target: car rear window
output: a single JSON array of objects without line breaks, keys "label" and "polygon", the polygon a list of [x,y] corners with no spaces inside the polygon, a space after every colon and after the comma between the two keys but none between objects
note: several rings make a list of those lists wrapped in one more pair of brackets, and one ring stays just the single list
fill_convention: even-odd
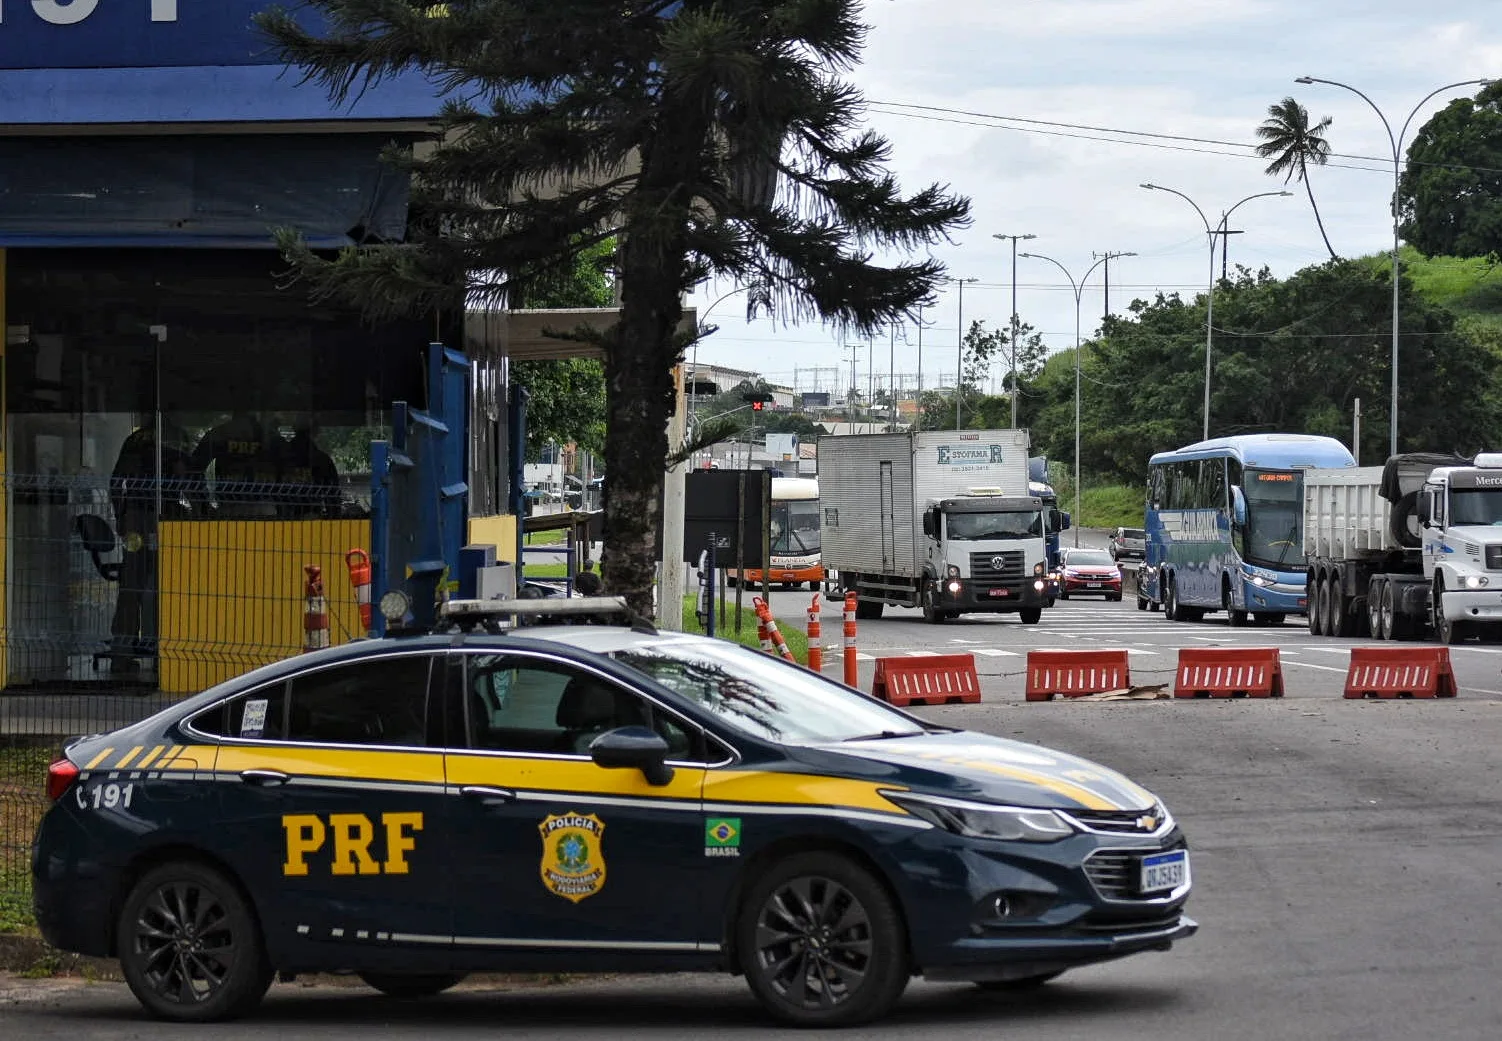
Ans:
[{"label": "car rear window", "polygon": [[1127,538],[1141,539],[1145,537],[1145,529],[1130,529],[1124,529],[1124,536]]}]

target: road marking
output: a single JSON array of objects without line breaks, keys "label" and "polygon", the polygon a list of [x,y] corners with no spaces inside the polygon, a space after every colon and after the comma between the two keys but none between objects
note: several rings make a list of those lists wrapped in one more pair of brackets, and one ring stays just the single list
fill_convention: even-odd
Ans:
[{"label": "road marking", "polygon": [[1345,674],[1349,671],[1345,668],[1331,666],[1317,665],[1300,661],[1289,661],[1283,664],[1304,668]]},{"label": "road marking", "polygon": [[937,652],[926,650],[910,650],[905,652],[908,656],[915,657],[925,657],[938,656]]},{"label": "road marking", "polygon": [[1021,656],[1019,652],[1005,650],[994,648],[975,648],[973,653],[989,657],[1016,657]]}]

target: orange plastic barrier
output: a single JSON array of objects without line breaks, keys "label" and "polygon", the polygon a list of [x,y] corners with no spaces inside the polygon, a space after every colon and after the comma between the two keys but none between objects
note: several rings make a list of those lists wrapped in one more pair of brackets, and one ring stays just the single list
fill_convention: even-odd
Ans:
[{"label": "orange plastic barrier", "polygon": [[846,593],[844,608],[844,656],[843,660],[844,682],[847,686],[858,687],[858,666],[856,645],[857,633],[856,613],[857,601],[857,593],[853,590]]},{"label": "orange plastic barrier", "polygon": [[1091,651],[1028,651],[1027,662],[1026,701],[1051,701],[1055,695],[1075,697],[1128,688],[1130,684],[1128,652],[1124,649]]},{"label": "orange plastic barrier", "polygon": [[1435,698],[1456,696],[1457,691],[1448,648],[1443,646],[1391,647],[1357,647],[1352,649],[1344,695],[1344,699],[1381,698]]},{"label": "orange plastic barrier", "polygon": [[956,654],[919,657],[891,657],[876,659],[872,695],[899,707],[979,702],[981,698],[973,654]]},{"label": "orange plastic barrier", "polygon": [[1240,697],[1263,698],[1284,696],[1284,686],[1278,648],[1183,648],[1179,653],[1174,694],[1175,698],[1227,698]]},{"label": "orange plastic barrier", "polygon": [[823,665],[821,639],[822,635],[820,617],[820,594],[815,593],[808,611],[808,617],[806,633],[807,643],[808,669],[817,672],[821,672]]},{"label": "orange plastic barrier", "polygon": [[766,601],[760,597],[755,597],[752,602],[759,619],[765,625],[766,633],[777,653],[785,660],[797,664],[796,659],[788,647],[777,626],[774,618]]},{"label": "orange plastic barrier", "polygon": [[372,606],[370,601],[372,580],[371,562],[368,555],[363,549],[355,548],[348,551],[345,556],[351,584],[355,594],[362,630],[368,634],[372,623]]}]

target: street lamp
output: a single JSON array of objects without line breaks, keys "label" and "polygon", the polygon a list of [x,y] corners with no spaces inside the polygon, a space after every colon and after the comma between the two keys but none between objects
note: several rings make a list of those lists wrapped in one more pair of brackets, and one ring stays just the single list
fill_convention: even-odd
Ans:
[{"label": "street lamp", "polygon": [[1024,258],[1045,260],[1057,267],[1068,279],[1076,301],[1075,316],[1076,339],[1074,356],[1075,378],[1075,403],[1074,494],[1075,501],[1072,527],[1075,531],[1074,546],[1079,547],[1079,531],[1081,476],[1081,346],[1080,312],[1082,296],[1086,281],[1096,268],[1116,258],[1136,256],[1135,252],[1107,252],[1094,262],[1077,282],[1063,264],[1049,256],[1030,253],[1019,254]]},{"label": "street lamp", "polygon": [[733,290],[719,297],[710,304],[699,317],[694,344],[688,411],[690,416],[694,414],[697,384],[697,353],[699,340],[703,338],[703,332],[708,315],[718,305],[733,296],[748,291],[754,287],[744,286]]},{"label": "street lamp", "polygon": [[1017,302],[1017,241],[1022,240],[1032,240],[1038,236],[1031,234],[1015,235],[1001,234],[993,234],[993,238],[1004,241],[1010,240],[1012,247],[1012,287],[1010,373],[1011,428],[1015,429],[1018,424],[1018,402],[1016,354],[1019,325]]},{"label": "street lamp", "polygon": [[1324,84],[1339,87],[1358,95],[1376,112],[1388,135],[1391,148],[1394,175],[1393,192],[1391,202],[1393,241],[1391,260],[1392,264],[1391,347],[1390,455],[1398,454],[1398,413],[1400,274],[1399,270],[1400,220],[1399,195],[1402,161],[1402,142],[1415,115],[1431,99],[1444,91],[1467,86],[1488,86],[1494,81],[1487,79],[1475,79],[1448,84],[1432,91],[1417,104],[1405,120],[1399,133],[1395,136],[1391,125],[1381,110],[1365,93],[1347,84],[1336,81],[1301,75],[1294,81],[1301,84]]},{"label": "street lamp", "polygon": [[964,334],[963,317],[963,292],[965,284],[978,282],[977,278],[956,278],[952,279],[958,284],[958,317],[959,327],[957,339],[958,354],[957,359],[957,379],[955,391],[955,410],[956,414],[955,427],[956,431],[961,430],[961,391],[963,380]]},{"label": "street lamp", "polygon": [[1207,306],[1203,419],[1202,439],[1209,440],[1211,374],[1212,368],[1213,293],[1215,281],[1215,267],[1216,235],[1227,233],[1229,216],[1243,204],[1256,198],[1293,195],[1288,191],[1276,191],[1257,193],[1247,196],[1223,212],[1220,222],[1213,228],[1199,205],[1184,192],[1150,183],[1142,183],[1140,187],[1151,190],[1164,191],[1182,198],[1191,205],[1202,220],[1209,242],[1209,280],[1207,286]]}]

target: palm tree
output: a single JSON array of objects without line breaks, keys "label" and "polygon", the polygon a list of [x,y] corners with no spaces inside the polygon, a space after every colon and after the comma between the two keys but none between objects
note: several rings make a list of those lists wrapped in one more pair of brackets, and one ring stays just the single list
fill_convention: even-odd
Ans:
[{"label": "palm tree", "polygon": [[1269,106],[1267,120],[1257,128],[1256,135],[1263,142],[1254,148],[1258,157],[1273,160],[1264,170],[1271,176],[1283,175],[1286,184],[1295,177],[1305,186],[1323,239],[1332,259],[1339,259],[1330,243],[1318,211],[1307,174],[1307,164],[1326,165],[1331,152],[1330,145],[1323,135],[1333,122],[1332,118],[1327,116],[1316,125],[1310,127],[1308,111],[1292,97],[1287,97],[1279,103]]}]

